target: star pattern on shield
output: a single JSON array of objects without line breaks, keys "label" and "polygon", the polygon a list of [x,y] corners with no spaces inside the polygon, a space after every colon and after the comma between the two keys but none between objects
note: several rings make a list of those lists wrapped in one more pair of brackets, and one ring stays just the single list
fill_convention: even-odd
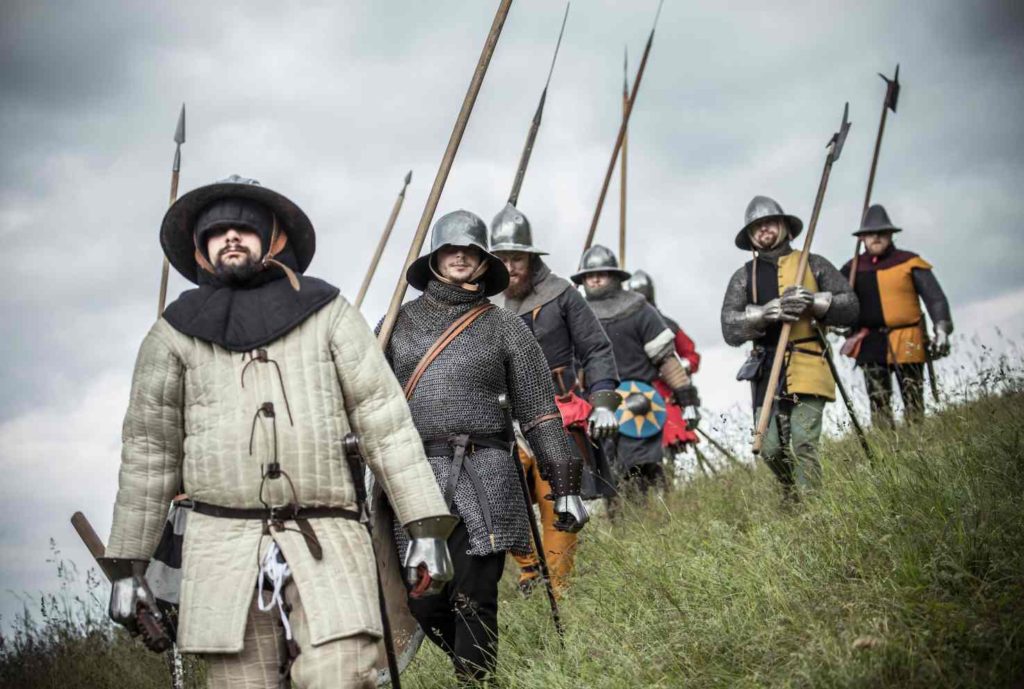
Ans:
[{"label": "star pattern on shield", "polygon": [[645,424],[649,423],[658,429],[659,425],[656,413],[665,411],[665,407],[658,404],[655,400],[656,391],[652,388],[645,390],[641,389],[635,382],[631,382],[629,386],[624,392],[624,397],[636,393],[641,394],[649,400],[650,404],[650,408],[646,414],[642,415],[637,415],[633,412],[623,405],[620,421],[620,426],[632,421],[635,425],[635,432],[639,435],[643,435]]}]

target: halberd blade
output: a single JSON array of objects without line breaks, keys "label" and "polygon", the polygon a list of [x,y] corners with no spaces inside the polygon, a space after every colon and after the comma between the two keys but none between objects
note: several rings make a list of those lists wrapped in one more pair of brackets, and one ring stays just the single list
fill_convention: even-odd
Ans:
[{"label": "halberd blade", "polygon": [[847,101],[844,107],[843,119],[839,131],[835,133],[830,140],[828,145],[832,147],[830,154],[831,162],[835,163],[839,158],[850,128],[851,124],[848,120],[849,105]]},{"label": "halberd blade", "polygon": [[897,108],[897,103],[900,89],[899,76],[899,64],[897,64],[894,76],[891,80],[881,73],[878,75],[887,83],[887,90],[885,98],[885,106],[895,113]]}]

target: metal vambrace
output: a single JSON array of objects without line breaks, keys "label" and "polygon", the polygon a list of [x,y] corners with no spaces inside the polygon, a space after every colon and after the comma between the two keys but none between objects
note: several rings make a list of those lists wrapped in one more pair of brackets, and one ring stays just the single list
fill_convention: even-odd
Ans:
[{"label": "metal vambrace", "polygon": [[685,366],[674,353],[666,357],[659,365],[659,375],[672,390],[679,389],[691,385],[691,379],[687,369],[689,365]]},{"label": "metal vambrace", "polygon": [[429,578],[429,583],[420,593],[424,595],[438,594],[446,583],[454,577],[454,568],[447,545],[447,539],[460,519],[453,515],[439,515],[414,521],[405,525],[411,540],[403,565],[407,583],[415,587],[426,574]]},{"label": "metal vambrace", "polygon": [[825,317],[831,305],[833,297],[832,292],[815,292],[813,296],[812,308],[812,314],[814,318],[819,320]]},{"label": "metal vambrace", "polygon": [[580,496],[576,495],[559,496],[555,501],[554,511],[558,518],[554,526],[557,530],[573,533],[578,532],[589,520],[589,514]]}]

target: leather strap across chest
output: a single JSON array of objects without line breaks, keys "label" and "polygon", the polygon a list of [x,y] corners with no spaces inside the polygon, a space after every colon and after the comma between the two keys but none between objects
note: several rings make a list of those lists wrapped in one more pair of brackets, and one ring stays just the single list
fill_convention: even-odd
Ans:
[{"label": "leather strap across chest", "polygon": [[491,303],[485,303],[477,306],[467,312],[451,324],[431,346],[426,352],[418,363],[412,374],[406,383],[403,390],[407,400],[411,399],[416,387],[426,370],[448,345],[453,341],[476,320],[482,315],[496,307]]}]

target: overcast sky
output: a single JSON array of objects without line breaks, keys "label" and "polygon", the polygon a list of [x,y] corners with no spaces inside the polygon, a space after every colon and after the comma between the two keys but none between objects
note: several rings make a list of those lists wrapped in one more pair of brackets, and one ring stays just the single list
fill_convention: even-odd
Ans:
[{"label": "overcast sky", "polygon": [[[363,311],[374,322],[387,304],[497,2],[73,2],[6,0],[0,9],[0,227],[5,258],[0,276],[0,322],[4,323],[0,400],[0,539],[5,587],[0,609],[9,620],[20,592],[54,588],[53,566],[46,561],[49,536],[79,565],[89,560],[66,521],[72,510],[84,508],[104,538],[108,532],[119,457],[119,435],[135,353],[155,314],[161,256],[157,232],[166,204],[176,116],[183,100],[189,109],[181,177],[182,192],[234,173],[256,178],[302,205],[318,230],[318,253],[309,271],[354,296],[406,170],[415,176],[393,238]],[[743,353],[722,343],[717,315],[728,276],[748,258],[732,246],[749,198],[768,194],[808,221],[827,142],[849,100],[853,129],[831,180],[814,248],[840,266],[851,254],[885,85],[876,75],[901,63],[902,97],[887,126],[874,197],[905,230],[898,242],[931,260],[951,300],[961,336],[993,337],[996,324],[1012,337],[1024,333],[1024,272],[1021,267],[1024,118],[1024,5],[1018,2],[789,2],[783,10],[762,2],[687,3],[667,0],[632,121],[629,144],[628,269],[645,268],[656,280],[660,305],[695,338],[707,362],[697,382],[709,409],[749,405],[748,390],[732,379]],[[577,263],[619,121],[623,47],[628,46],[633,73],[653,18],[655,2],[578,0],[573,4],[540,135],[519,202],[556,273],[569,274]],[[437,213],[463,207],[490,220],[503,204],[551,56],[564,4],[517,0],[512,8]],[[597,241],[617,246],[618,181],[609,195]],[[189,285],[173,275],[171,298]]]}]

